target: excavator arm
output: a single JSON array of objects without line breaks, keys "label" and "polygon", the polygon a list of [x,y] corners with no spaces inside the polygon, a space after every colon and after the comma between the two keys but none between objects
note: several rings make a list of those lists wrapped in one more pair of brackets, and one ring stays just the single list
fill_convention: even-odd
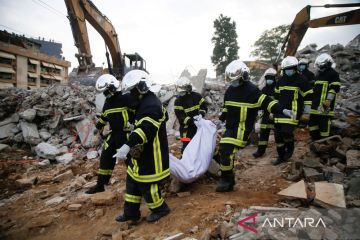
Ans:
[{"label": "excavator arm", "polygon": [[290,29],[281,48],[281,53],[286,48],[284,56],[294,56],[308,28],[330,27],[335,26],[351,25],[356,24],[360,24],[360,9],[358,9],[317,19],[310,20],[310,13],[311,7],[323,7],[327,8],[338,7],[356,7],[360,6],[359,2],[352,4],[327,4],[323,6],[311,6],[309,5],[302,9],[296,16],[293,22],[290,27]]},{"label": "excavator arm", "polygon": [[65,0],[68,13],[68,17],[71,26],[75,44],[79,53],[75,55],[78,58],[80,71],[86,71],[94,67],[86,25],[87,20],[103,38],[108,49],[109,49],[112,61],[113,74],[117,77],[123,76],[124,66],[117,34],[112,24],[108,18],[100,12],[98,8],[89,0]]}]

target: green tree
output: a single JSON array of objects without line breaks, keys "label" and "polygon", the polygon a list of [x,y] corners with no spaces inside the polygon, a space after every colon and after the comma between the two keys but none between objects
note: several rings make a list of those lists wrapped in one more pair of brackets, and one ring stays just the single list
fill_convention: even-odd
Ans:
[{"label": "green tree", "polygon": [[224,73],[226,66],[232,61],[238,58],[238,49],[239,49],[237,41],[236,25],[235,21],[231,21],[232,18],[221,15],[214,21],[214,25],[215,31],[211,41],[214,43],[213,55],[211,56],[211,60],[215,68],[216,74],[218,76]]},{"label": "green tree", "polygon": [[281,25],[276,27],[269,30],[264,31],[259,38],[254,44],[253,46],[255,49],[251,52],[251,56],[254,56],[264,60],[267,60],[273,62],[275,61],[277,56],[279,52],[279,50],[282,45],[286,35],[289,31],[290,25]]}]

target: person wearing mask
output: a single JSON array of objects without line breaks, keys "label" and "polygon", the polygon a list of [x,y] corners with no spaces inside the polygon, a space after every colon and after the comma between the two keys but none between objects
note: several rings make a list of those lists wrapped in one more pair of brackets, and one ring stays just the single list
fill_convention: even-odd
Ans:
[{"label": "person wearing mask", "polygon": [[220,120],[226,123],[226,129],[224,134],[220,141],[220,164],[221,176],[216,189],[217,192],[224,192],[233,191],[235,180],[233,171],[234,165],[234,159],[238,150],[246,146],[250,133],[252,132],[259,108],[270,112],[279,114],[282,113],[287,116],[293,116],[290,110],[284,109],[274,100],[264,94],[253,84],[249,80],[249,69],[241,60],[234,60],[226,67],[225,74],[225,79],[231,83],[225,93],[224,100],[224,107]]},{"label": "person wearing mask", "polygon": [[186,77],[180,77],[176,83],[176,88],[178,95],[175,101],[174,106],[175,114],[180,124],[180,132],[181,140],[183,143],[182,147],[181,152],[182,153],[190,141],[194,136],[196,134],[197,128],[194,122],[194,117],[200,115],[204,118],[207,111],[207,105],[203,97],[198,93],[192,90],[192,86],[190,80]]},{"label": "person wearing mask", "polygon": [[336,94],[339,92],[341,84],[340,83],[339,75],[334,69],[335,64],[331,56],[327,53],[323,53],[318,56],[315,61],[315,67],[319,70],[315,78],[314,91],[312,98],[311,114],[309,124],[309,128],[311,136],[313,141],[323,138],[329,137],[330,133],[331,121],[334,115],[334,110]]},{"label": "person wearing mask", "polygon": [[124,198],[125,201],[123,213],[116,218],[116,221],[121,222],[129,221],[137,222],[140,218],[140,207],[141,199],[144,198],[151,213],[146,217],[147,222],[154,222],[169,214],[170,210],[164,199],[161,195],[161,191],[159,182],[170,176],[169,165],[169,153],[166,128],[166,122],[168,118],[167,112],[156,95],[151,90],[151,83],[149,75],[145,71],[139,70],[132,70],[125,75],[122,81],[123,92],[128,92],[136,99],[135,104],[135,129],[130,135],[128,141],[124,143],[114,156],[119,160],[126,160],[130,150],[139,149],[138,154],[131,154],[132,157],[127,162],[126,192]]},{"label": "person wearing mask", "polygon": [[109,74],[104,74],[97,79],[96,86],[96,90],[103,93],[106,98],[104,104],[102,113],[96,124],[96,128],[102,136],[102,131],[105,125],[109,123],[111,132],[107,136],[103,144],[103,148],[100,159],[100,164],[98,172],[97,184],[84,193],[92,194],[105,191],[104,185],[108,185],[116,162],[116,160],[113,156],[118,148],[122,146],[127,140],[127,134],[126,130],[130,119],[132,115],[132,112],[129,106],[132,101],[130,94],[122,94],[120,82],[113,76]]},{"label": "person wearing mask", "polygon": [[[274,123],[273,114],[270,113],[266,111],[264,111],[261,122],[260,127],[260,138],[258,144],[258,148],[256,152],[252,154],[256,158],[258,158],[264,155],[268,144],[269,134],[270,136],[270,131],[274,129]],[[274,91],[276,83],[276,78],[277,72],[274,68],[270,68],[265,71],[265,72],[264,76],[266,84],[262,90],[262,93],[265,94],[273,99],[274,99]]]},{"label": "person wearing mask", "polygon": [[309,60],[304,58],[300,58],[302,59],[299,59],[298,68],[299,73],[306,78],[309,83],[310,83],[311,87],[313,87],[315,79],[315,77],[314,73],[309,70]]},{"label": "person wearing mask", "polygon": [[[277,147],[278,157],[272,164],[277,165],[289,159],[293,155],[294,149],[294,131],[299,122],[300,117],[305,122],[309,121],[312,89],[308,81],[298,73],[298,60],[292,56],[288,56],[281,61],[282,75],[276,84],[275,91],[275,98],[279,103],[283,107],[291,110],[296,117],[290,118],[282,114],[275,114],[275,139]],[[303,105],[303,109],[299,108]]]}]

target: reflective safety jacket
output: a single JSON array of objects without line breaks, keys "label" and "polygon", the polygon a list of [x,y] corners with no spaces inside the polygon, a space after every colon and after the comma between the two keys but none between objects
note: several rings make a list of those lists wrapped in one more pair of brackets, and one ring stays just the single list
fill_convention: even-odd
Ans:
[{"label": "reflective safety jacket", "polygon": [[275,98],[280,104],[283,108],[291,110],[297,117],[296,119],[292,119],[282,114],[283,113],[275,115],[275,123],[285,124],[298,125],[300,116],[304,105],[311,105],[311,95],[313,91],[311,88],[310,84],[304,77],[297,73],[290,77],[283,75],[278,81],[275,88]]},{"label": "reflective safety jacket", "polygon": [[128,142],[126,144],[131,148],[139,144],[142,145],[142,152],[139,159],[132,159],[128,164],[127,172],[135,181],[142,182],[154,182],[162,180],[170,175],[169,166],[169,155],[166,128],[166,121],[169,119],[165,108],[163,108],[161,103],[154,93],[148,91],[142,98],[135,112],[135,130],[130,134]]},{"label": "reflective safety jacket", "polygon": [[[270,128],[270,129],[274,128],[274,123],[273,118],[271,121],[269,117],[270,113],[268,111],[264,111],[261,122],[260,127],[260,128],[267,129],[265,128]],[[273,99],[275,99],[275,87],[276,83],[274,82],[273,84],[269,85],[266,84],[264,88],[262,89],[262,93],[272,98]]]},{"label": "reflective safety jacket", "polygon": [[219,120],[226,121],[226,130],[219,144],[231,144],[240,147],[245,147],[249,136],[254,127],[255,122],[258,110],[260,109],[274,113],[278,113],[282,112],[282,108],[277,102],[261,92],[255,85],[250,82],[244,82],[241,86],[235,87],[231,86],[226,90],[224,98],[224,110]]},{"label": "reflective safety jacket", "polygon": [[339,92],[341,84],[340,83],[339,75],[333,68],[329,68],[323,72],[319,72],[316,77],[316,80],[314,86],[312,100],[311,114],[330,116],[334,116],[334,113],[335,97],[332,101],[330,106],[330,110],[327,112],[322,111],[322,105],[325,101],[328,93],[331,93],[335,95]]},{"label": "reflective safety jacket", "polygon": [[106,124],[108,122],[110,126],[111,132],[104,143],[104,147],[107,148],[107,145],[111,143],[108,141],[115,141],[116,146],[122,147],[120,146],[125,143],[127,139],[126,133],[124,132],[124,128],[126,128],[128,121],[132,122],[134,116],[133,112],[135,111],[128,107],[132,105],[133,99],[129,93],[124,95],[120,92],[115,92],[113,96],[106,98],[103,108],[103,111],[96,125],[96,129],[102,129]]},{"label": "reflective safety jacket", "polygon": [[315,77],[314,73],[309,70],[307,68],[301,72],[301,75],[305,77],[308,82],[309,82],[311,87],[313,87],[315,81]]},{"label": "reflective safety jacket", "polygon": [[193,122],[193,117],[200,114],[204,117],[207,111],[207,105],[204,99],[199,93],[195,92],[192,91],[192,92],[183,96],[178,96],[176,100],[175,101],[174,107],[175,113],[179,121],[180,125],[180,131],[181,133],[185,131],[189,127],[196,127]]}]

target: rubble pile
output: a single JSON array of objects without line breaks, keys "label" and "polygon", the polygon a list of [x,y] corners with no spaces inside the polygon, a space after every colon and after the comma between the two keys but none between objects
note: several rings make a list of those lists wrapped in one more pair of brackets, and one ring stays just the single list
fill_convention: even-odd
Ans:
[{"label": "rubble pile", "polygon": [[0,142],[4,144],[9,144],[16,148],[26,145],[30,145],[36,153],[39,158],[61,162],[66,162],[71,161],[76,153],[76,149],[96,147],[100,142],[100,137],[94,133],[95,125],[95,87],[54,85],[47,88],[32,90],[25,90],[13,88],[0,91]]}]

